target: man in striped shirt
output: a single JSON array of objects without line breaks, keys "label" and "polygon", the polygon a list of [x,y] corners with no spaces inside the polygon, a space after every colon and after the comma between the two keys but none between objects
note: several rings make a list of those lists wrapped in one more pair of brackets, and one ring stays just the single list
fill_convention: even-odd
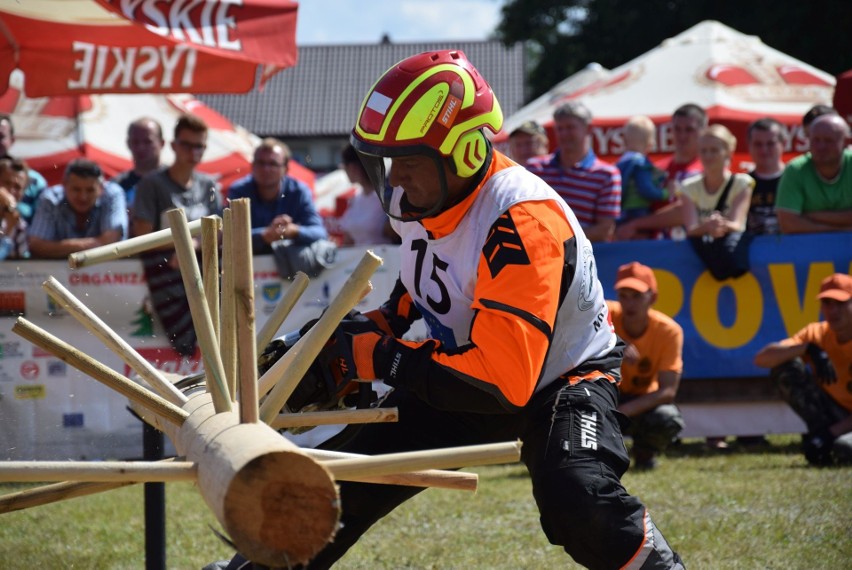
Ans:
[{"label": "man in striped shirt", "polygon": [[600,160],[591,149],[591,113],[582,103],[569,102],[557,107],[553,115],[557,149],[552,155],[530,159],[526,167],[548,183],[566,201],[578,218],[588,238],[592,241],[608,241],[613,237],[616,220],[620,217],[621,203],[621,180],[619,170],[614,166]]}]

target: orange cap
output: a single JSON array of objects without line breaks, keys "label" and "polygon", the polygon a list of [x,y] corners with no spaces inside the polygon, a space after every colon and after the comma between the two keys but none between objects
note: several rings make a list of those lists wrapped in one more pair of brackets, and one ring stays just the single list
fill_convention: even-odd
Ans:
[{"label": "orange cap", "polygon": [[648,291],[657,292],[657,284],[655,276],[651,268],[636,262],[631,263],[620,266],[617,273],[615,287],[616,290],[623,288],[629,288],[643,293]]},{"label": "orange cap", "polygon": [[821,283],[820,292],[817,297],[819,299],[832,299],[841,302],[845,302],[852,298],[852,276],[840,273],[836,273],[824,279]]}]

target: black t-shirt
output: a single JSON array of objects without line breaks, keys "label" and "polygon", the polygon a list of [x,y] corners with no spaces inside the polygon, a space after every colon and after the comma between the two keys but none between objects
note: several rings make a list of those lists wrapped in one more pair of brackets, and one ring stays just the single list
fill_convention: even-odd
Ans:
[{"label": "black t-shirt", "polygon": [[780,171],[775,177],[767,178],[760,177],[753,171],[748,173],[754,179],[756,183],[751,196],[751,201],[747,219],[747,231],[756,234],[776,234],[780,233],[778,226],[777,215],[775,211],[775,203],[778,185],[782,173]]}]

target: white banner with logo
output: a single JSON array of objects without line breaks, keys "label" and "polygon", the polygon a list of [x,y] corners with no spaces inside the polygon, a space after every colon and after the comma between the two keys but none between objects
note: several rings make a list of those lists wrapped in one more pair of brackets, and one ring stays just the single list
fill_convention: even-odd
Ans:
[{"label": "white banner with logo", "polygon": [[[161,325],[151,314],[147,288],[139,260],[127,259],[71,270],[64,261],[3,262],[0,266],[0,460],[133,458],[142,456],[142,423],[127,410],[127,399],[12,332],[16,319],[21,316],[112,369],[126,375],[132,374],[128,366],[68,313],[57,307],[40,285],[52,275],[158,369],[186,376],[202,369],[198,361],[183,359],[169,347]],[[343,285],[363,255],[364,248],[340,248],[336,265],[313,280],[281,328],[280,334],[298,329],[307,321],[318,316]],[[258,330],[264,325],[289,283],[278,278],[271,256],[259,256],[254,259],[256,325]],[[371,249],[385,261],[372,278],[373,291],[357,306],[360,311],[375,308],[388,297],[398,274],[396,247],[376,246]]]}]

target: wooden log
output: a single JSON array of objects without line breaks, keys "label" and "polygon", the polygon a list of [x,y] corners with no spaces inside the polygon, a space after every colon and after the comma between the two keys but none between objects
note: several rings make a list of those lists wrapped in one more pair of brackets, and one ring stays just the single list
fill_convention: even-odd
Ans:
[{"label": "wooden log", "polygon": [[274,429],[283,429],[295,427],[305,427],[325,425],[397,422],[399,417],[397,408],[370,408],[372,409],[337,410],[314,412],[307,412],[288,414],[279,414],[270,425]]},{"label": "wooden log", "polygon": [[2,461],[0,465],[0,482],[64,482],[68,480],[87,482],[157,482],[194,481],[196,477],[196,465],[190,462],[147,462],[113,461]]},{"label": "wooden log", "polygon": [[185,411],[168,401],[119,374],[82,352],[33,324],[20,316],[13,327],[12,331],[98,381],[118,392],[141,406],[158,414],[174,425],[182,425],[187,415]]},{"label": "wooden log", "polygon": [[222,270],[220,355],[222,355],[223,364],[232,401],[236,401],[237,389],[237,359],[236,322],[234,288],[233,218],[231,208],[226,208],[223,213],[223,249]]},{"label": "wooden log", "polygon": [[201,240],[202,262],[203,266],[202,275],[206,300],[217,341],[220,339],[219,294],[219,242],[218,235],[222,220],[217,216],[206,216],[201,219],[202,225]]},{"label": "wooden log", "polygon": [[239,402],[240,417],[243,423],[257,422],[259,418],[257,376],[257,357],[255,323],[254,282],[253,275],[250,200],[245,198],[230,201],[233,214],[233,249],[238,253],[233,260],[234,270],[234,299],[236,308],[237,372],[240,393]]},{"label": "wooden log", "polygon": [[442,469],[517,462],[520,458],[521,441],[469,446],[411,452],[395,453],[369,457],[340,459],[327,461],[324,465],[338,478],[352,476],[385,475],[430,468]]},{"label": "wooden log", "polygon": [[[348,475],[339,479],[343,480],[382,484],[390,484],[423,487],[435,487],[453,490],[476,491],[479,477],[474,473],[436,470],[433,469],[377,476],[370,476]],[[147,423],[164,432],[174,441],[177,437],[177,429],[162,418],[147,410],[138,407],[131,402],[131,407]],[[322,461],[330,459],[335,459],[365,457],[357,454],[306,448],[300,448],[302,452],[316,460]],[[186,408],[193,409],[201,404],[209,407],[208,414],[212,408],[212,403],[203,399],[187,404]],[[204,398],[209,398],[207,394],[199,393],[190,397],[191,400],[197,396]],[[186,448],[190,442],[183,442],[180,448]]]},{"label": "wooden log", "polygon": [[371,251],[367,251],[336,297],[331,302],[315,325],[260,378],[259,395],[272,390],[262,404],[259,417],[266,423],[272,423],[322,348],[346,314],[360,301],[364,294],[370,287],[369,279],[383,261]]},{"label": "wooden log", "polygon": [[309,284],[310,280],[306,274],[302,272],[298,272],[288,286],[269,318],[261,329],[257,336],[257,351],[261,353],[273,339],[294,306]]},{"label": "wooden log", "polygon": [[[131,256],[146,251],[162,247],[173,243],[172,234],[169,228],[144,235],[70,254],[68,258],[69,267],[74,269]],[[188,228],[192,235],[197,237],[201,232],[201,221],[197,220],[188,224]]]},{"label": "wooden log", "polygon": [[207,307],[203,284],[191,236],[188,229],[185,212],[181,209],[173,209],[165,212],[174,238],[175,248],[180,266],[187,299],[205,366],[206,386],[212,395],[217,412],[230,411],[232,402],[210,313]]},{"label": "wooden log", "polygon": [[91,495],[134,484],[133,482],[107,483],[80,482],[74,481],[66,481],[24,490],[0,496],[0,514],[8,513],[79,497]]},{"label": "wooden log", "polygon": [[178,452],[198,464],[198,488],[211,510],[241,552],[253,561],[275,567],[306,563],[334,536],[339,516],[339,498],[330,472],[264,423],[240,423],[235,411],[214,414],[209,393],[191,396],[184,408],[189,414],[189,418],[172,439]]},{"label": "wooden log", "polygon": [[175,405],[180,406],[186,401],[186,397],[154,367],[105,323],[51,275],[43,284],[43,288],[59,305],[65,309],[79,322],[125,362],[161,396]]}]

